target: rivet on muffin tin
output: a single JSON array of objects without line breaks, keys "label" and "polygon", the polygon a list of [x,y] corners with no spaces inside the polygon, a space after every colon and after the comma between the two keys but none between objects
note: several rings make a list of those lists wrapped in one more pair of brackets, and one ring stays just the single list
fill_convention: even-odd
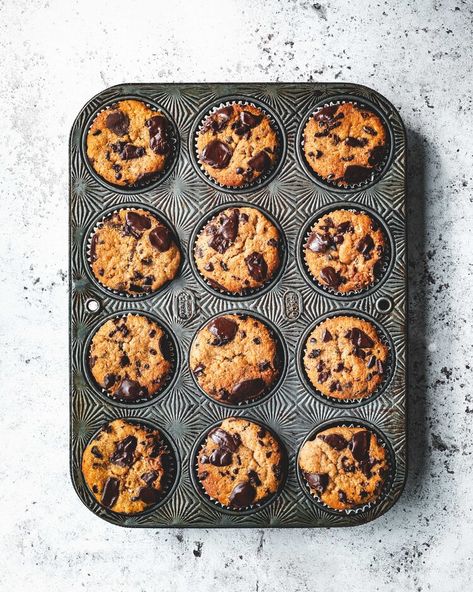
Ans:
[{"label": "rivet on muffin tin", "polygon": [[[227,96],[214,101],[206,106],[197,116],[191,128],[189,136],[189,152],[191,156],[191,161],[198,175],[214,188],[220,191],[231,193],[236,195],[248,193],[263,188],[277,175],[281,168],[286,154],[287,144],[284,129],[281,121],[271,108],[257,99],[241,96]],[[278,149],[277,158],[274,166],[268,171],[260,175],[255,181],[247,183],[239,187],[231,187],[220,184],[207,173],[200,164],[197,148],[197,136],[204,123],[204,121],[216,111],[221,108],[229,106],[236,103],[242,106],[246,105],[250,105],[260,109],[270,120],[271,126],[276,133],[278,142]]]},{"label": "rivet on muffin tin", "polygon": [[[371,316],[356,309],[342,309],[330,312],[316,319],[302,334],[297,345],[295,361],[298,375],[306,390],[324,404],[339,408],[356,408],[370,403],[381,395],[389,385],[394,374],[396,364],[394,344],[387,330]],[[369,396],[359,399],[351,399],[343,400],[328,396],[322,393],[312,385],[306,373],[303,360],[308,337],[313,330],[326,319],[340,316],[348,316],[362,319],[369,322],[375,327],[380,339],[388,348],[388,357],[385,365],[383,377],[380,383],[374,392]]]},{"label": "rivet on muffin tin", "polygon": [[[392,163],[394,152],[394,134],[392,128],[388,119],[381,109],[372,102],[364,97],[351,95],[337,95],[328,97],[312,106],[310,110],[301,120],[296,136],[296,152],[297,158],[301,167],[309,177],[309,178],[322,187],[338,193],[347,194],[366,189],[371,186],[380,181],[390,167]],[[323,108],[344,103],[351,103],[360,107],[364,106],[378,115],[386,128],[389,146],[383,162],[379,166],[374,168],[370,178],[363,182],[343,187],[316,174],[309,165],[306,160],[304,153],[304,130],[310,118]]]},{"label": "rivet on muffin tin", "polygon": [[[82,361],[82,367],[83,373],[91,387],[103,400],[112,405],[124,408],[143,408],[152,405],[159,405],[159,402],[169,393],[177,379],[181,365],[181,356],[177,341],[171,329],[166,322],[149,312],[140,310],[125,310],[110,314],[100,319],[91,329],[85,341],[83,350]],[[109,320],[117,318],[124,318],[129,315],[147,317],[158,325],[163,330],[168,342],[170,349],[171,361],[171,370],[167,379],[158,391],[153,395],[147,399],[140,400],[139,402],[128,402],[117,399],[108,394],[105,389],[98,385],[91,371],[89,364],[89,356],[92,339],[101,326]]]},{"label": "rivet on muffin tin", "polygon": [[[345,201],[332,203],[323,207],[316,211],[306,224],[301,228],[297,239],[296,256],[297,261],[301,274],[309,285],[320,294],[326,297],[340,301],[348,301],[363,298],[370,295],[381,287],[392,271],[395,259],[395,243],[390,229],[388,225],[381,216],[369,207],[352,202]],[[330,287],[320,283],[311,274],[305,260],[305,245],[315,223],[321,218],[327,214],[337,210],[344,210],[361,212],[365,213],[374,219],[379,225],[382,231],[386,241],[386,245],[382,260],[382,264],[376,275],[374,283],[367,287],[356,291],[352,291],[345,293],[341,293]]]},{"label": "rivet on muffin tin", "polygon": [[207,504],[223,513],[231,515],[251,515],[271,505],[282,492],[286,483],[288,473],[289,463],[287,450],[279,435],[265,423],[260,420],[245,416],[237,415],[238,419],[246,420],[259,425],[268,431],[279,444],[281,451],[282,478],[277,491],[266,499],[258,503],[245,508],[234,508],[226,506],[209,496],[201,484],[198,478],[198,465],[197,461],[198,455],[203,446],[208,435],[211,430],[221,425],[223,418],[208,426],[198,437],[194,445],[189,458],[190,462],[189,467],[192,484],[200,496]]},{"label": "rivet on muffin tin", "polygon": [[[168,219],[160,212],[148,204],[134,203],[127,203],[122,206],[114,206],[103,211],[88,228],[84,235],[84,240],[82,252],[84,267],[89,278],[101,291],[119,300],[132,301],[140,301],[148,299],[159,294],[172,284],[180,275],[182,271],[184,260],[184,252],[181,246],[179,238],[174,227]],[[90,253],[92,238],[95,232],[105,221],[109,217],[115,213],[124,210],[134,210],[141,209],[146,211],[169,229],[172,235],[174,241],[181,255],[181,260],[175,277],[166,283],[157,290],[146,293],[131,294],[117,291],[104,285],[97,279],[92,270],[90,257]]]},{"label": "rivet on muffin tin", "polygon": [[[286,376],[288,360],[288,352],[284,341],[278,328],[268,319],[262,315],[252,310],[241,310],[228,310],[220,312],[206,319],[202,323],[196,330],[188,351],[187,362],[190,374],[196,386],[203,395],[215,404],[231,409],[250,408],[265,402],[271,397],[273,393],[281,387]],[[269,387],[265,393],[256,399],[236,404],[226,403],[215,399],[204,391],[189,366],[190,352],[194,341],[199,332],[209,324],[215,318],[226,315],[235,315],[253,317],[263,323],[271,332],[276,341],[279,370],[279,374],[274,384]]]},{"label": "rivet on muffin tin", "polygon": [[[286,267],[288,252],[286,237],[280,223],[265,209],[255,204],[241,201],[221,204],[214,208],[198,221],[193,231],[189,241],[189,245],[188,258],[194,275],[200,284],[210,293],[221,298],[229,299],[236,302],[241,302],[256,298],[266,293],[273,288],[276,283],[280,280]],[[273,277],[260,287],[243,290],[239,293],[235,294],[230,292],[213,288],[204,277],[200,274],[195,261],[194,250],[196,241],[206,225],[223,210],[247,207],[257,210],[267,218],[276,228],[279,234],[279,246],[280,264]]]},{"label": "rivet on muffin tin", "polygon": [[[296,472],[300,487],[306,496],[315,504],[325,511],[335,515],[346,515],[361,514],[371,510],[374,506],[378,505],[389,496],[396,472],[396,464],[394,450],[388,438],[376,427],[368,421],[357,418],[341,417],[342,418],[331,419],[320,424],[308,434],[301,444],[297,453],[296,460]],[[374,433],[378,441],[385,449],[387,453],[389,468],[389,472],[385,479],[381,492],[377,498],[367,504],[348,509],[340,510],[331,507],[326,504],[316,495],[312,493],[299,465],[299,459],[300,453],[305,443],[314,439],[318,433],[330,428],[341,427],[364,428]]]},{"label": "rivet on muffin tin", "polygon": [[[181,469],[181,463],[177,449],[173,441],[165,430],[146,418],[127,416],[109,417],[87,442],[82,451],[80,457],[80,462],[82,462],[83,453],[88,444],[95,439],[105,426],[113,420],[120,419],[136,425],[159,431],[161,437],[166,447],[167,455],[167,472],[165,476],[163,489],[160,493],[158,501],[140,512],[130,513],[117,512],[104,506],[97,501],[81,472],[81,483],[92,503],[97,505],[100,509],[98,513],[107,516],[118,516],[126,518],[139,517],[151,514],[164,504],[174,491],[179,481]],[[73,484],[77,487],[76,483]]]},{"label": "rivet on muffin tin", "polygon": [[[178,128],[174,120],[166,110],[150,98],[136,95],[125,95],[102,104],[91,116],[84,127],[81,142],[81,155],[88,171],[95,180],[103,186],[116,193],[125,194],[140,194],[151,190],[164,181],[171,173],[178,159],[180,147],[180,140]],[[166,159],[163,171],[153,174],[149,178],[139,181],[135,185],[129,186],[125,186],[115,185],[107,181],[96,172],[89,160],[87,156],[87,135],[92,124],[98,115],[103,111],[116,105],[119,101],[134,100],[142,102],[148,107],[153,110],[161,112],[166,118],[168,125],[168,139],[171,149]]]}]

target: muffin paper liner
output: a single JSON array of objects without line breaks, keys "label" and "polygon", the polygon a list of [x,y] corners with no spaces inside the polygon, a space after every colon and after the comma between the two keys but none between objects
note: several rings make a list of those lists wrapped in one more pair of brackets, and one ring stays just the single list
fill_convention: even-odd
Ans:
[{"label": "muffin paper liner", "polygon": [[[391,159],[392,137],[392,132],[388,122],[379,109],[369,104],[363,99],[354,99],[350,97],[329,100],[317,105],[303,120],[303,124],[300,129],[300,136],[297,141],[300,149],[300,158],[307,172],[321,184],[329,188],[334,188],[346,191],[354,191],[359,190],[379,180],[381,174],[386,168]],[[324,108],[336,105],[346,104],[347,102],[358,107],[365,107],[367,111],[374,112],[382,121],[387,133],[386,153],[381,163],[372,168],[372,172],[368,179],[359,183],[344,185],[328,179],[316,173],[311,167],[307,161],[304,150],[304,135],[307,124],[311,118]]]},{"label": "muffin paper liner", "polygon": [[[178,371],[178,363],[177,346],[171,331],[161,320],[156,318],[145,311],[126,311],[120,314],[114,314],[100,321],[100,324],[96,325],[89,335],[84,350],[84,367],[86,371],[86,375],[92,385],[105,397],[114,404],[120,404],[130,408],[147,405],[155,403],[157,399],[163,396],[175,379]],[[143,316],[155,323],[160,327],[163,332],[169,346],[171,355],[169,360],[171,367],[164,381],[156,392],[151,396],[134,401],[127,401],[123,399],[112,395],[96,381],[89,363],[92,341],[98,330],[107,322],[114,319],[124,319],[130,316]]]},{"label": "muffin paper liner", "polygon": [[[173,281],[178,277],[181,271],[183,262],[183,254],[178,237],[172,225],[159,214],[150,209],[149,205],[127,205],[123,207],[118,207],[106,213],[96,222],[88,233],[85,246],[85,256],[90,273],[91,278],[104,290],[113,295],[130,300],[141,300],[152,297],[164,289]],[[110,218],[115,214],[121,211],[134,211],[139,209],[144,210],[151,216],[156,219],[172,233],[173,241],[181,254],[181,259],[179,267],[174,278],[166,282],[156,290],[147,292],[140,292],[134,293],[122,292],[103,284],[100,280],[94,273],[92,268],[91,251],[91,247],[93,238],[98,229]]]},{"label": "muffin paper liner", "polygon": [[374,281],[370,284],[357,290],[353,290],[346,292],[341,292],[334,288],[320,282],[318,278],[313,275],[306,260],[305,246],[312,232],[313,226],[323,217],[331,212],[342,210],[353,212],[360,212],[364,213],[378,221],[378,217],[374,216],[370,211],[363,207],[354,205],[346,206],[336,204],[332,207],[326,208],[321,213],[317,213],[311,220],[307,227],[307,231],[301,237],[299,248],[301,261],[303,265],[303,269],[307,277],[321,290],[328,294],[347,299],[359,296],[377,289],[384,278],[387,274],[392,256],[391,249],[391,240],[389,235],[386,231],[385,224],[380,223],[380,228],[383,234],[385,241],[385,245],[383,255],[378,263],[378,267],[374,272]]},{"label": "muffin paper liner", "polygon": [[[238,99],[232,100],[230,99],[213,105],[200,120],[193,136],[193,155],[195,159],[195,163],[199,170],[204,176],[208,182],[216,188],[224,190],[228,192],[241,193],[250,190],[256,190],[265,185],[275,174],[279,168],[284,156],[285,148],[285,137],[280,124],[273,113],[266,106],[248,99]],[[276,134],[277,138],[277,150],[275,162],[269,170],[262,173],[254,180],[238,186],[229,186],[220,183],[206,171],[201,162],[197,145],[197,140],[203,126],[208,117],[220,109],[236,104],[243,106],[251,106],[258,109],[269,119],[271,127]]]},{"label": "muffin paper liner", "polygon": [[[152,103],[149,98],[133,96],[125,96],[102,105],[96,112],[95,112],[88,122],[84,129],[82,143],[82,148],[84,161],[90,172],[101,184],[118,192],[125,193],[135,193],[147,191],[153,188],[165,179],[171,171],[177,160],[179,149],[179,137],[175,123],[173,119],[166,110],[157,104]],[[170,147],[170,152],[166,155],[164,169],[155,173],[146,174],[146,176],[132,185],[119,185],[111,183],[99,174],[94,168],[87,155],[87,137],[90,129],[96,118],[104,111],[111,108],[116,107],[118,103],[127,100],[135,100],[141,102],[147,107],[152,110],[163,115],[166,119],[168,124],[167,131],[167,137]]]},{"label": "muffin paper liner", "polygon": [[[299,373],[308,391],[317,396],[326,403],[328,402],[340,407],[347,407],[360,406],[371,402],[383,393],[389,384],[394,373],[395,357],[393,345],[385,329],[378,324],[374,319],[355,310],[338,310],[334,313],[329,313],[316,321],[303,335],[300,340],[298,347],[298,357]],[[337,316],[349,316],[370,322],[375,328],[380,340],[388,349],[388,356],[384,366],[384,370],[382,379],[375,390],[371,393],[363,398],[343,399],[328,396],[316,388],[311,382],[306,371],[303,358],[307,350],[307,339],[311,332],[324,321],[329,318],[339,317]]]},{"label": "muffin paper liner", "polygon": [[[102,425],[89,440],[83,450],[95,439],[105,426],[116,419],[120,419],[138,426],[146,428],[150,428],[159,432],[165,452],[165,473],[162,481],[163,485],[160,491],[158,500],[154,503],[146,507],[142,511],[129,513],[123,512],[118,512],[103,505],[95,496],[95,495],[89,487],[84,475],[82,474],[85,486],[89,493],[102,510],[118,516],[141,516],[150,514],[160,506],[166,499],[173,489],[177,480],[179,465],[178,457],[168,435],[158,426],[146,419],[130,417],[119,417],[111,419]],[[82,463],[83,452],[81,458]]]},{"label": "muffin paper liner", "polygon": [[[304,441],[301,445],[298,452],[296,462],[296,468],[299,479],[305,493],[318,505],[322,507],[326,511],[340,515],[357,514],[361,514],[370,510],[376,505],[386,498],[391,488],[394,479],[395,469],[393,452],[388,444],[386,439],[380,435],[379,431],[375,427],[368,423],[350,420],[342,420],[332,420],[317,427]],[[376,437],[379,444],[381,444],[387,453],[388,474],[384,480],[383,485],[379,494],[374,500],[362,505],[347,509],[336,509],[323,502],[319,496],[312,491],[299,464],[299,455],[302,448],[307,441],[311,441],[315,439],[317,434],[327,429],[336,427],[363,428],[372,432]]]},{"label": "muffin paper liner", "polygon": [[[279,280],[283,273],[287,262],[287,246],[285,236],[282,228],[278,221],[262,208],[251,203],[241,202],[237,203],[234,202],[221,205],[214,209],[205,216],[205,218],[200,220],[196,226],[197,231],[191,238],[189,242],[189,259],[195,276],[205,287],[213,293],[219,296],[224,296],[236,300],[244,300],[260,296],[265,293]],[[272,277],[266,280],[261,286],[253,288],[243,289],[236,293],[221,289],[211,284],[209,279],[202,275],[196,263],[195,251],[198,238],[202,235],[207,225],[220,213],[228,209],[237,209],[247,207],[260,211],[278,231],[279,235],[279,265]]]}]

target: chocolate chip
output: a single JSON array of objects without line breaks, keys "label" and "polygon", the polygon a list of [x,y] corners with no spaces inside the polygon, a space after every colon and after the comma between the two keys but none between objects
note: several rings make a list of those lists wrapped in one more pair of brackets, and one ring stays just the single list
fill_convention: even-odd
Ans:
[{"label": "chocolate chip", "polygon": [[349,136],[345,138],[345,144],[351,147],[361,147],[365,146],[368,142],[369,141],[365,138],[357,138]]},{"label": "chocolate chip", "polygon": [[119,495],[119,479],[112,477],[108,477],[105,483],[102,494],[102,504],[109,508],[113,507],[117,500]]},{"label": "chocolate chip", "polygon": [[261,343],[261,339],[258,337],[257,337],[253,339],[253,343],[256,345],[260,345]]},{"label": "chocolate chip", "polygon": [[121,159],[125,160],[129,160],[139,158],[143,156],[146,152],[144,148],[140,146],[136,146],[132,144],[124,142],[118,142],[111,145],[112,150],[117,153]]},{"label": "chocolate chip", "polygon": [[369,164],[374,167],[380,165],[385,158],[387,151],[387,146],[377,146],[371,150],[371,153],[368,159]]},{"label": "chocolate chip", "polygon": [[257,486],[261,485],[262,483],[257,473],[253,470],[249,470],[247,474],[249,478],[250,483],[256,487]]},{"label": "chocolate chip", "polygon": [[130,361],[129,357],[125,354],[123,354],[120,359],[120,366],[123,367],[129,366],[131,362]]},{"label": "chocolate chip", "polygon": [[242,111],[240,114],[240,119],[242,123],[250,128],[253,128],[257,126],[261,122],[263,118],[263,114],[254,114],[248,111]]},{"label": "chocolate chip", "polygon": [[222,254],[226,251],[235,240],[238,235],[239,221],[239,210],[233,209],[229,214],[221,217],[220,227],[211,226],[209,227],[212,237],[208,244],[211,248]]},{"label": "chocolate chip", "polygon": [[337,105],[331,105],[333,106],[328,106],[321,109],[314,115],[314,119],[319,122],[326,123],[332,120],[333,117],[337,111],[339,106]]},{"label": "chocolate chip", "polygon": [[348,505],[349,504],[348,499],[345,492],[343,490],[339,490],[338,495],[339,500],[343,503]]},{"label": "chocolate chip", "polygon": [[204,268],[205,270],[210,272],[214,271],[214,265],[210,262],[204,266]]},{"label": "chocolate chip", "polygon": [[271,368],[271,365],[269,361],[262,361],[264,362],[259,362],[258,367],[261,372],[263,372]]},{"label": "chocolate chip", "polygon": [[222,448],[216,448],[209,457],[209,463],[215,466],[227,466],[232,463],[232,453],[228,449]]},{"label": "chocolate chip", "polygon": [[364,131],[370,135],[375,136],[377,135],[377,133],[375,129],[374,129],[370,126],[364,126],[362,127],[363,131]]},{"label": "chocolate chip", "polygon": [[333,239],[334,243],[338,245],[343,243],[344,241],[344,237],[342,234],[338,234],[333,237]]},{"label": "chocolate chip", "polygon": [[318,374],[318,380],[321,384],[322,383],[326,382],[329,376],[329,372],[325,371],[323,371]]},{"label": "chocolate chip", "polygon": [[163,226],[158,226],[152,230],[149,235],[149,238],[151,245],[161,252],[166,252],[171,246],[172,241],[172,237],[171,233],[167,227]]},{"label": "chocolate chip", "polygon": [[372,348],[374,345],[374,341],[363,331],[356,327],[354,327],[346,333],[346,337],[352,341],[353,345],[362,348]]},{"label": "chocolate chip", "polygon": [[232,401],[237,402],[241,402],[251,398],[255,398],[264,392],[266,385],[264,381],[260,378],[255,378],[241,381],[236,384],[233,388],[231,394]]},{"label": "chocolate chip", "polygon": [[142,232],[152,227],[150,218],[144,215],[131,211],[127,211],[126,216],[126,221],[125,232],[132,234],[136,238],[140,238]]},{"label": "chocolate chip", "polygon": [[308,483],[311,489],[315,490],[321,494],[325,491],[328,485],[329,481],[329,475],[326,473],[312,473],[304,472],[304,476]]},{"label": "chocolate chip", "polygon": [[194,368],[193,373],[196,377],[200,376],[203,374],[206,367],[204,364],[200,363]]},{"label": "chocolate chip", "polygon": [[95,262],[97,259],[97,253],[96,251],[99,238],[97,234],[95,234],[92,238],[91,242],[90,251],[90,256],[91,262]]},{"label": "chocolate chip", "polygon": [[218,317],[209,323],[207,327],[209,331],[214,337],[214,338],[210,345],[218,346],[222,346],[233,340],[238,330],[238,326],[236,322],[226,317]]},{"label": "chocolate chip", "polygon": [[357,246],[357,250],[364,255],[365,259],[369,259],[370,258],[370,254],[375,245],[374,246],[374,241],[370,235],[366,235],[359,241]]},{"label": "chocolate chip", "polygon": [[202,134],[210,130],[211,130],[215,133],[223,130],[227,125],[233,113],[233,106],[228,106],[219,109],[216,111],[205,120],[200,132]]},{"label": "chocolate chip", "polygon": [[346,221],[341,223],[337,226],[337,233],[342,234],[353,231],[353,227],[350,221]]},{"label": "chocolate chip", "polygon": [[96,136],[101,135],[102,131],[99,129],[95,130],[92,134],[92,136]]},{"label": "chocolate chip", "polygon": [[338,363],[336,367],[335,366],[334,371],[340,372],[341,371],[344,369],[344,365],[343,362],[339,362],[341,363]]},{"label": "chocolate chip", "polygon": [[348,447],[351,451],[355,460],[360,461],[366,461],[369,457],[369,452],[371,439],[371,435],[367,430],[357,432],[353,435]]},{"label": "chocolate chip", "polygon": [[96,458],[101,459],[104,457],[100,451],[97,446],[93,446],[92,445],[91,452]]},{"label": "chocolate chip", "polygon": [[330,384],[329,388],[330,392],[341,391],[342,389],[341,385],[339,381],[334,381]]},{"label": "chocolate chip", "polygon": [[319,372],[323,372],[321,371],[325,368],[325,364],[323,360],[321,360],[317,363],[316,370]]},{"label": "chocolate chip", "polygon": [[268,170],[271,166],[271,159],[265,151],[260,151],[248,161],[248,165],[253,169],[258,172],[262,172]]},{"label": "chocolate chip", "polygon": [[308,238],[305,247],[311,251],[317,253],[322,253],[328,250],[333,244],[332,237],[327,232],[322,235],[314,231]]},{"label": "chocolate chip", "polygon": [[322,341],[325,343],[332,340],[333,339],[332,335],[329,330],[325,328],[322,334]]},{"label": "chocolate chip", "polygon": [[229,500],[231,505],[237,507],[245,507],[251,505],[255,498],[256,494],[256,490],[252,484],[248,482],[240,482],[235,486],[230,495]]},{"label": "chocolate chip", "polygon": [[111,131],[117,135],[122,136],[128,133],[129,125],[130,122],[128,117],[122,110],[117,110],[107,115],[105,122],[106,127]]},{"label": "chocolate chip", "polygon": [[137,381],[132,380],[128,378],[124,378],[121,382],[116,392],[116,396],[124,399],[130,401],[135,401],[135,400],[148,397],[148,390],[145,386],[141,386]]},{"label": "chocolate chip", "polygon": [[150,143],[150,147],[156,154],[165,154],[169,152],[169,145],[167,139],[167,120],[161,115],[156,115],[147,120],[145,124],[149,128]]},{"label": "chocolate chip", "polygon": [[313,349],[308,353],[308,357],[312,359],[315,358],[316,358],[320,355],[321,351],[322,350],[317,349]]},{"label": "chocolate chip", "polygon": [[316,152],[315,157],[317,159],[319,159],[323,154],[323,152],[322,151],[318,149]]},{"label": "chocolate chip", "polygon": [[198,478],[203,481],[204,480],[209,476],[209,472],[208,471],[204,471],[198,474]]},{"label": "chocolate chip", "polygon": [[373,170],[370,168],[357,165],[349,165],[345,170],[343,178],[347,183],[352,184],[360,183],[365,181],[369,179]]},{"label": "chocolate chip", "polygon": [[153,482],[157,479],[158,475],[159,474],[155,471],[150,471],[141,475],[141,479],[149,486],[151,486]]},{"label": "chocolate chip", "polygon": [[261,253],[254,252],[245,258],[245,262],[247,266],[250,276],[255,280],[259,282],[264,281],[267,277],[268,268],[265,259]]},{"label": "chocolate chip", "polygon": [[104,378],[104,386],[106,389],[110,389],[116,382],[117,381],[117,377],[115,374],[111,373],[110,374],[106,374]]},{"label": "chocolate chip", "polygon": [[377,360],[375,356],[371,356],[368,361],[367,366],[367,368],[371,368],[375,365]]},{"label": "chocolate chip", "polygon": [[324,283],[331,287],[336,288],[342,283],[342,279],[338,272],[331,266],[323,267],[320,273],[320,277]]},{"label": "chocolate chip", "polygon": [[224,271],[228,271],[229,269],[226,263],[222,261],[220,261],[220,266]]},{"label": "chocolate chip", "polygon": [[121,441],[117,443],[115,450],[110,457],[110,462],[119,466],[124,467],[130,467],[133,463],[134,457],[134,453],[136,449],[137,443],[137,438],[131,434]]},{"label": "chocolate chip", "polygon": [[218,445],[223,448],[227,449],[231,452],[235,452],[238,448],[241,443],[240,437],[237,433],[231,434],[219,427],[218,427],[209,432],[209,437]]},{"label": "chocolate chip", "polygon": [[339,451],[347,447],[348,443],[346,439],[340,434],[333,433],[331,434],[322,434],[317,437],[321,439],[326,443],[332,448]]},{"label": "chocolate chip", "polygon": [[229,145],[219,140],[213,140],[205,146],[200,155],[200,160],[213,168],[222,169],[229,165],[233,152]]}]

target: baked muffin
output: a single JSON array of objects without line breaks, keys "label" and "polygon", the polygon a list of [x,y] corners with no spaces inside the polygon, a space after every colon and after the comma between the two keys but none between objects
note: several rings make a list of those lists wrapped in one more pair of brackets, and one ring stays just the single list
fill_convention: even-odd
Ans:
[{"label": "baked muffin", "polygon": [[276,273],[280,265],[280,239],[278,230],[258,209],[250,207],[224,209],[208,222],[197,238],[194,249],[194,257],[198,270],[211,287],[234,294],[238,294],[251,289],[256,289],[267,283]]},{"label": "baked muffin", "polygon": [[325,320],[315,327],[306,341],[303,360],[304,369],[311,384],[324,395],[341,400],[356,400],[368,397],[375,391],[382,381],[385,374],[389,351],[371,322],[351,316],[335,316]]},{"label": "baked muffin", "polygon": [[173,279],[179,270],[181,255],[172,233],[167,227],[149,212],[141,209],[120,209],[107,217],[98,227],[92,236],[89,255],[93,274],[101,284],[113,290],[132,295],[138,295],[154,292]]},{"label": "baked muffin", "polygon": [[231,508],[242,509],[261,502],[277,492],[281,484],[285,469],[283,452],[279,443],[268,430],[258,424],[242,418],[227,418],[219,426],[210,431],[204,444],[198,454],[198,479],[209,496],[223,505]]},{"label": "baked muffin", "polygon": [[112,398],[125,402],[138,402],[152,398],[166,383],[172,370],[170,343],[169,338],[158,324],[145,316],[133,314],[108,320],[100,327],[92,338],[89,356],[89,368],[95,380]]},{"label": "baked muffin", "polygon": [[122,419],[117,419],[104,426],[97,436],[90,441],[83,454],[82,463],[82,471],[86,482],[98,503],[117,512],[129,514],[140,512],[159,501],[169,475],[169,452],[158,430],[126,421]]},{"label": "baked muffin", "polygon": [[348,210],[336,210],[325,215],[315,223],[304,247],[304,256],[306,264],[312,276],[322,285],[342,293],[360,290],[368,287],[374,283],[381,267],[386,244],[383,233],[377,222],[366,213]]},{"label": "baked muffin", "polygon": [[322,431],[302,446],[299,456],[299,467],[313,494],[329,507],[338,510],[346,510],[367,504],[374,501],[379,497],[389,471],[389,459],[386,451],[374,433],[365,428],[337,426]]},{"label": "baked muffin", "polygon": [[197,333],[191,346],[189,361],[190,368],[203,391],[217,401],[234,405],[257,399],[266,394],[278,378],[280,362],[277,341],[272,332],[264,323],[255,318],[245,314],[224,314],[213,319]]},{"label": "baked muffin", "polygon": [[87,156],[94,170],[106,181],[115,185],[124,186],[132,186],[142,179],[151,178],[164,169],[167,158],[170,152],[169,135],[169,123],[161,112],[153,110],[140,101],[130,99],[121,101],[115,105],[100,112],[92,124],[87,136]]},{"label": "baked muffin", "polygon": [[309,165],[317,175],[326,180],[341,186],[355,185],[366,181],[371,178],[373,172],[383,163],[388,151],[388,134],[380,117],[368,108],[351,103],[344,103],[325,107],[319,110],[309,119],[304,130],[304,143],[303,147],[306,160]]},{"label": "baked muffin", "polygon": [[199,162],[206,173],[221,185],[232,187],[239,187],[252,182],[273,167],[276,161],[278,144],[277,135],[271,124],[270,120],[261,109],[252,105],[242,105],[234,103],[219,109],[208,116],[199,131],[197,138],[197,146]]}]

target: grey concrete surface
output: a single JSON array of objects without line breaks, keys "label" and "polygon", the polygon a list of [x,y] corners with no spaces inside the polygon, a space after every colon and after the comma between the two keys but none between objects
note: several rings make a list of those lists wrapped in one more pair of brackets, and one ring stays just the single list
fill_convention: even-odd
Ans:
[{"label": "grey concrete surface", "polygon": [[[0,591],[108,590],[119,591],[274,591],[303,592],[414,591],[457,592],[471,589],[473,547],[471,422],[473,417],[472,371],[473,228],[472,1],[425,0],[388,2],[273,0],[128,1],[0,0],[0,74],[1,276],[0,541]],[[395,508],[378,520],[361,528],[340,530],[240,531],[130,531],[111,526],[90,514],[74,494],[68,474],[67,232],[67,138],[74,117],[88,98],[105,87],[125,81],[349,81],[371,85],[394,103],[405,120],[409,136],[410,412],[410,474],[405,493]]]}]

